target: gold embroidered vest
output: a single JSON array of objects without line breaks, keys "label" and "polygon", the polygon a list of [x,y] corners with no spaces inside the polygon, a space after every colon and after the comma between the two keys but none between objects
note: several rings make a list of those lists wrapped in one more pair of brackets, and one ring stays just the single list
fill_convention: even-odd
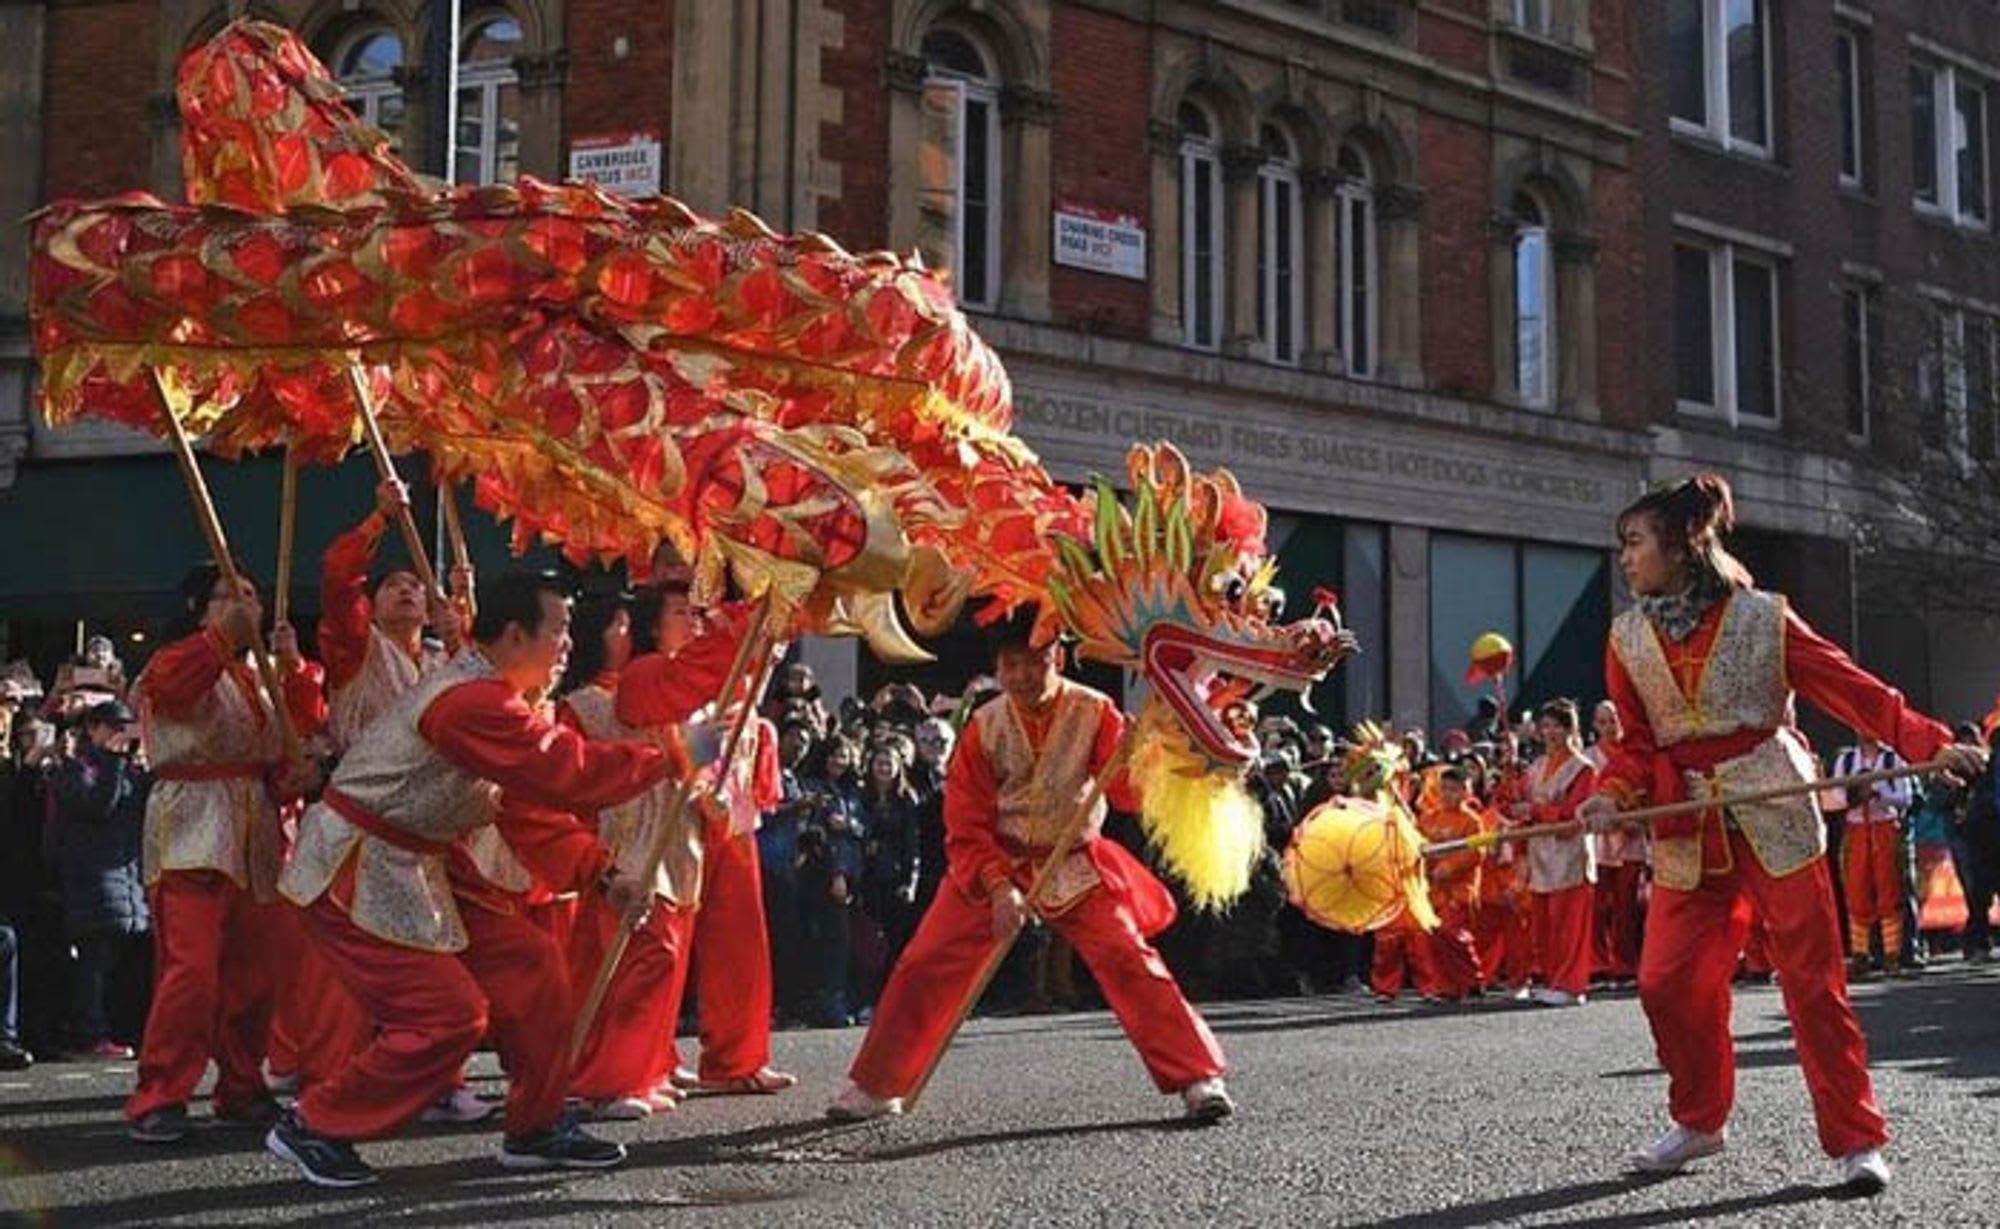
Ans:
[{"label": "gold embroidered vest", "polygon": [[413,661],[379,629],[371,624],[369,642],[360,671],[329,698],[329,733],[337,751],[343,752],[355,743],[367,725],[392,706],[397,699],[449,660],[442,652],[426,644],[418,661]]},{"label": "gold embroidered vest", "polygon": [[[991,763],[997,783],[997,832],[1004,841],[1047,854],[1093,789],[1092,755],[1108,697],[1065,679],[1053,704],[1057,706],[1038,755],[1016,716],[1012,702],[1004,696],[985,704],[974,715],[981,747]],[[1040,901],[1048,910],[1059,911],[1077,900],[1101,882],[1083,846],[1099,836],[1108,809],[1100,796],[1093,808],[1082,840],[1049,879]]]},{"label": "gold embroidered vest", "polygon": [[[162,871],[217,870],[260,898],[269,900],[282,860],[282,839],[275,805],[260,772],[211,780],[156,780],[147,799],[141,869],[147,886],[156,883]],[[142,741],[149,763],[158,768],[216,765],[272,765],[282,757],[281,741],[261,684],[248,693],[235,673],[226,670],[187,717],[177,718],[155,711],[146,699],[146,688],[138,686]]]},{"label": "gold embroidered vest", "polygon": [[[329,786],[381,821],[428,842],[444,846],[468,831],[493,823],[499,788],[445,761],[422,736],[418,725],[431,703],[452,686],[494,676],[492,667],[479,652],[468,649],[413,687],[365,730],[337,767]],[[350,855],[357,859],[350,916],[358,927],[389,942],[422,950],[450,952],[464,950],[468,939],[451,893],[444,854],[404,849],[368,835],[322,801],[309,809],[301,821],[293,855],[279,885],[284,896],[304,907],[322,896]]]},{"label": "gold embroidered vest", "polygon": [[[671,801],[678,784],[670,778],[657,784],[630,801],[598,812],[597,837],[611,851],[620,874],[635,878],[644,873],[644,865],[655,833],[671,819]],[[664,855],[653,880],[653,894],[677,906],[690,907],[698,903],[703,855],[701,814],[692,801],[683,808],[665,843]],[[584,734],[593,741],[656,741],[647,731],[634,729],[616,718],[614,693],[593,683],[569,693],[563,700],[576,716]]]},{"label": "gold embroidered vest", "polygon": [[[1789,727],[1793,697],[1785,671],[1785,599],[1756,590],[1739,590],[1728,598],[1710,654],[1692,697],[1681,692],[1655,631],[1639,610],[1628,610],[1615,619],[1610,642],[1639,694],[1659,748],[1754,729],[1774,732],[1745,755],[1720,763],[1708,772],[1685,772],[1688,798],[1759,790],[1811,781],[1817,776],[1810,754]],[[1776,878],[1794,873],[1824,854],[1826,835],[1815,798],[1808,796],[1733,807],[1729,817],[1742,832],[1764,870]],[[1699,831],[1691,834],[1652,838],[1654,877],[1663,886],[1686,891],[1698,887],[1703,871]]]},{"label": "gold embroidered vest", "polygon": [[[1547,894],[1595,882],[1596,872],[1592,847],[1585,835],[1535,838],[1527,842],[1528,879],[1530,891]],[[1580,756],[1572,756],[1562,767],[1551,772],[1545,770],[1546,760],[1536,764],[1528,775],[1528,793],[1533,803],[1546,806],[1561,802],[1579,775],[1591,769],[1591,763]]]}]

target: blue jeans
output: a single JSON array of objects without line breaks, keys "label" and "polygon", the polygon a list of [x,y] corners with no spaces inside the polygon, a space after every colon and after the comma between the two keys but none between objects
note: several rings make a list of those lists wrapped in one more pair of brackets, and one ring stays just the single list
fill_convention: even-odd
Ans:
[{"label": "blue jeans", "polygon": [[0,922],[0,1043],[14,1043],[18,1041],[18,984],[19,944],[16,931],[11,924]]}]

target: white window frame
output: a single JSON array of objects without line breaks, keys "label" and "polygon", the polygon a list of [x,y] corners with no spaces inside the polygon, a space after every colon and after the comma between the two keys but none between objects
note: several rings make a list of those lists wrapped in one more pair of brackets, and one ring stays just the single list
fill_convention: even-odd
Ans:
[{"label": "white window frame", "polygon": [[1761,62],[1759,68],[1765,130],[1763,142],[1750,141],[1732,134],[1730,118],[1730,85],[1727,56],[1723,55],[1723,18],[1729,0],[1696,0],[1702,7],[1702,73],[1705,89],[1706,121],[1700,123],[1675,115],[1669,119],[1674,132],[1697,137],[1729,151],[1768,160],[1774,156],[1776,118],[1773,109],[1771,0],[1759,0]]},{"label": "white window frame", "polygon": [[[496,183],[501,114],[500,93],[504,87],[519,84],[518,74],[510,60],[493,59],[465,62],[461,48],[458,80],[460,124],[464,122],[467,106],[465,95],[476,91],[481,140],[477,156],[477,185]],[[486,22],[511,21],[520,27],[519,20],[509,15],[487,17],[465,34],[467,48],[477,41],[477,32]],[[456,180],[458,159],[462,149],[455,132],[452,136],[452,172]]]},{"label": "white window frame", "polygon": [[[1263,309],[1264,334],[1262,341],[1266,359],[1274,364],[1297,365],[1304,350],[1304,276],[1301,184],[1296,163],[1268,158],[1259,171],[1259,240],[1263,275],[1259,291]],[[1287,240],[1290,252],[1289,289],[1281,297],[1275,222],[1279,195],[1288,195],[1290,204]],[[1278,313],[1281,306],[1290,316],[1290,352],[1279,351]]]},{"label": "white window frame", "polygon": [[[1711,385],[1717,402],[1713,405],[1676,398],[1676,412],[1689,417],[1719,419],[1737,430],[1745,426],[1776,431],[1784,419],[1783,386],[1781,261],[1770,253],[1748,246],[1677,233],[1674,246],[1707,251],[1708,259]],[[1773,414],[1768,419],[1741,415],[1736,365],[1735,270],[1738,261],[1766,268],[1770,275],[1771,299],[1771,395]]]},{"label": "white window frame", "polygon": [[[956,129],[952,168],[954,236],[952,273],[954,290],[961,307],[992,312],[1001,298],[1000,227],[1004,192],[999,93],[996,83],[950,70],[932,69],[924,82],[927,88],[948,87],[956,91]],[[966,157],[974,103],[983,106],[987,195],[985,224],[977,238],[983,243],[985,256],[985,286],[969,288],[965,275],[967,243],[966,212],[968,167]],[[982,48],[979,55],[990,60]]]},{"label": "white window frame", "polygon": [[[1877,287],[1866,282],[1848,281],[1840,286],[1843,327],[1843,361],[1846,357],[1845,350],[1851,341],[1858,343],[1860,414],[1860,429],[1857,433],[1845,420],[1850,406],[1843,404],[1843,426],[1849,441],[1865,444],[1871,439],[1876,375],[1874,350],[1878,293]],[[1851,338],[1846,326],[1849,299],[1858,300],[1858,337]]]},{"label": "white window frame", "polygon": [[[1377,215],[1372,173],[1365,156],[1357,153],[1371,172],[1368,181],[1343,179],[1336,190],[1336,234],[1337,306],[1340,358],[1344,374],[1357,378],[1373,378],[1379,366],[1379,329],[1381,294],[1377,236]],[[1363,252],[1360,286],[1356,285],[1353,260],[1355,219],[1359,215],[1362,232],[1360,239]],[[1357,332],[1357,313],[1360,317],[1358,327],[1366,346],[1367,362],[1357,362],[1351,342]],[[1356,312],[1356,298],[1362,298],[1365,308]]]},{"label": "white window frame", "polygon": [[[1990,228],[1993,209],[1991,194],[1992,112],[1989,80],[1945,62],[1914,56],[1909,67],[1932,74],[1933,150],[1936,168],[1937,202],[1926,201],[1912,189],[1912,205],[1920,214],[1945,220],[1965,229],[1984,230]],[[1980,159],[1981,191],[1985,213],[1972,215],[1963,209],[1957,146],[1966,139],[1957,104],[1958,91],[1961,86],[1977,91],[1985,148]]]},{"label": "white window frame", "polygon": [[[1841,154],[1837,182],[1840,186],[1858,189],[1865,184],[1867,159],[1865,114],[1866,88],[1863,75],[1865,62],[1861,52],[1864,36],[1850,28],[1838,25],[1835,30],[1836,80],[1838,85],[1838,68],[1844,65],[1847,73],[1847,88],[1841,103],[1843,109]],[[1846,164],[1846,151],[1850,142],[1854,152],[1854,165],[1850,169]]]},{"label": "white window frame", "polygon": [[1516,29],[1545,37],[1552,37],[1554,30],[1554,14],[1555,0],[1512,0],[1512,24]]},{"label": "white window frame", "polygon": [[[1223,311],[1227,261],[1222,170],[1219,146],[1213,137],[1184,136],[1181,142],[1179,183],[1181,218],[1182,343],[1188,348],[1205,351],[1219,351],[1224,330]],[[1210,235],[1209,249],[1212,266],[1208,307],[1213,336],[1206,340],[1199,338],[1193,300],[1197,284],[1197,261],[1194,165],[1205,162],[1208,169]],[[1215,116],[1205,110],[1211,134],[1216,131]]]},{"label": "white window frame", "polygon": [[[1514,346],[1514,385],[1519,404],[1528,408],[1546,410],[1553,408],[1559,398],[1556,383],[1560,375],[1555,350],[1558,334],[1556,319],[1558,310],[1552,230],[1545,220],[1517,221],[1510,249],[1513,284],[1512,311]],[[1519,344],[1523,335],[1521,270],[1523,258],[1522,249],[1531,240],[1539,244],[1539,275],[1544,294],[1536,329],[1540,336],[1538,385],[1539,391],[1531,396],[1524,375],[1528,370],[1526,348]]]}]

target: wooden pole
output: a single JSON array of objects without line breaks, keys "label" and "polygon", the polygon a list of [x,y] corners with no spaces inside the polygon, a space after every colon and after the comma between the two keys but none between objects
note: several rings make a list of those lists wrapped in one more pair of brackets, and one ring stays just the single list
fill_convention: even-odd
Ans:
[{"label": "wooden pole", "polygon": [[[348,374],[356,396],[357,411],[361,419],[368,448],[373,457],[379,481],[400,481],[393,460],[382,434],[365,373],[358,362],[348,365]],[[442,594],[435,571],[407,503],[398,508],[396,524],[417,575],[428,590]]]},{"label": "wooden pole", "polygon": [[288,623],[292,583],[296,530],[297,497],[299,473],[296,449],[288,444],[285,450],[282,474],[279,534],[276,577],[274,583],[274,622],[281,625]]},{"label": "wooden pole", "polygon": [[[458,510],[454,485],[447,479],[438,482],[439,508],[452,562],[453,574],[469,575],[471,567],[469,549]],[[468,616],[476,614],[474,594],[469,590],[462,594],[453,593],[449,595],[463,602]]]},{"label": "wooden pole", "polygon": [[[600,1011],[617,967],[644,915],[626,919],[602,959],[573,1026],[570,1050],[572,1064],[580,1057],[594,1020]],[[775,595],[767,591],[753,615],[751,623],[719,691],[717,703],[725,709],[754,660],[760,659],[754,676],[760,680],[768,675],[770,664],[769,631]],[[651,832],[641,882],[650,885],[655,879],[672,833],[680,826],[693,799],[692,782],[683,781],[674,787],[661,821]],[[756,692],[754,688],[745,698],[725,742],[723,765],[729,764],[741,736],[752,717]]]},{"label": "wooden pole", "polygon": [[[1091,816],[1104,797],[1110,783],[1123,771],[1130,756],[1131,745],[1128,737],[1095,777],[1091,789],[1076,812],[1071,815],[1049,857],[1039,867],[1024,898],[1032,911],[1055,872],[1074,850],[1088,828]],[[903,1098],[905,1113],[913,1110],[933,1077],[952,1041],[980,1000],[1020,936],[1018,932],[994,943],[968,993],[960,1002],[951,1026],[932,1053],[916,1083]]]},{"label": "wooden pole", "polygon": [[[1787,785],[1746,793],[1694,799],[1621,812],[1607,819],[1611,826],[1632,826],[1657,819],[1807,795],[1828,789],[1859,787],[1902,778],[1927,775],[1946,770],[1943,762],[1935,760],[1848,776]],[[1465,850],[1485,849],[1501,844],[1541,838],[1575,835],[1587,829],[1583,821],[1574,821],[1504,830],[1424,846],[1420,852],[1425,858]]]},{"label": "wooden pole", "polygon": [[[168,437],[220,575],[235,594],[243,581],[188,436],[176,408],[187,399],[157,368],[151,372],[162,399]],[[306,757],[287,708],[279,676],[259,630],[253,627],[250,646],[252,657],[271,704],[288,760],[299,762]]]}]

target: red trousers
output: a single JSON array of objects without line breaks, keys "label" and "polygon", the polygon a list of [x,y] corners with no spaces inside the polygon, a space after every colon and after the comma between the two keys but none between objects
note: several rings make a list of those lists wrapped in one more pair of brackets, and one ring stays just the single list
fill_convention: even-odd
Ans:
[{"label": "red trousers", "polygon": [[1580,995],[1588,990],[1592,966],[1595,899],[1594,887],[1590,882],[1552,892],[1532,893],[1532,910],[1535,939],[1544,984],[1553,989]]},{"label": "red trousers", "polygon": [[[669,1078],[675,1061],[673,1040],[685,977],[685,960],[696,915],[656,900],[653,910],[627,946],[571,1076],[571,1092],[590,1101],[647,1096]],[[583,1003],[602,963],[624,922],[603,898],[593,895],[578,911],[569,954],[574,1002]]]},{"label": "red trousers", "polygon": [[1501,984],[1503,968],[1509,953],[1508,935],[1514,923],[1514,911],[1510,903],[1504,900],[1485,899],[1476,904],[1472,916],[1472,927],[1475,947],[1479,957],[1480,982],[1483,987]]},{"label": "red trousers", "polygon": [[1642,862],[1599,865],[1595,897],[1596,907],[1595,930],[1597,971],[1613,978],[1630,978],[1636,974],[1640,947],[1640,923],[1639,892],[1645,870]]},{"label": "red trousers", "polygon": [[1844,829],[1841,854],[1842,885],[1847,905],[1850,953],[1864,958],[1869,954],[1871,930],[1879,924],[1885,961],[1892,963],[1900,958],[1903,934],[1902,902],[1904,893],[1903,852],[1900,824],[1884,821],[1850,821]]},{"label": "red trousers", "polygon": [[1427,992],[1449,1001],[1461,1000],[1480,984],[1480,959],[1472,926],[1473,906],[1469,903],[1434,902],[1440,925],[1424,937],[1427,945],[1428,964],[1433,981]]},{"label": "red trousers", "polygon": [[1706,876],[1695,891],[1678,891],[1655,884],[1639,974],[1641,996],[1661,1062],[1669,1076],[1669,1111],[1676,1124],[1704,1132],[1721,1131],[1734,1104],[1734,1050],[1730,1028],[1732,974],[1747,934],[1753,905],[1763,920],[1795,1044],[1812,1101],[1822,1148],[1835,1158],[1884,1144],[1887,1127],[1873,1094],[1866,1064],[1866,1045],[1849,1001],[1832,883],[1824,858],[1780,879],[1764,872],[1741,834],[1731,834],[1732,868]]},{"label": "red trousers", "polygon": [[211,1102],[219,1114],[243,1109],[267,1097],[260,1069],[270,1026],[276,946],[284,931],[283,904],[260,905],[224,874],[214,871],[164,871],[150,891],[155,959],[154,988],[139,1059],[137,1087],[124,1109],[130,1119],[189,1101],[212,1058],[220,1071]]},{"label": "red trousers", "polygon": [[[703,1080],[734,1080],[752,1075],[769,1063],[773,993],[770,943],[763,901],[758,850],[754,835],[729,836],[725,826],[711,825],[706,836],[702,872],[703,892],[692,922],[692,974],[695,984],[700,1045],[698,1073]],[[677,975],[683,987],[689,975],[689,961],[682,961]],[[677,987],[674,999],[676,1015],[683,994]],[[670,1040],[676,1018],[669,1017],[667,1024]]]},{"label": "red trousers", "polygon": [[[946,1033],[994,943],[989,903],[971,898],[947,876],[890,977],[849,1075],[862,1090],[876,1097],[902,1097],[914,1087],[936,1050],[947,1043]],[[1170,1093],[1224,1072],[1223,1056],[1213,1034],[1181,992],[1166,965],[1142,933],[1132,911],[1121,897],[1099,886],[1047,924],[1069,942],[1091,973],[1159,1089]]]},{"label": "red trousers", "polygon": [[567,894],[547,900],[523,904],[520,911],[526,919],[549,935],[559,950],[567,955],[573,949],[573,936],[582,907],[581,897],[576,894]]},{"label": "red trousers", "polygon": [[308,938],[302,912],[288,904],[283,908],[290,930],[268,1052],[272,1071],[296,1074],[304,1088],[337,1072],[371,1042],[375,1027]]},{"label": "red trousers", "polygon": [[519,915],[460,905],[470,944],[462,953],[431,952],[390,944],[358,928],[335,898],[351,874],[351,868],[305,912],[308,932],[326,962],[376,1026],[375,1038],[340,1071],[304,1091],[297,1111],[312,1130],[343,1141],[373,1138],[395,1132],[457,1084],[462,1064],[488,1032],[511,1078],[504,1122],[509,1135],[532,1134],[550,1126],[562,1113],[568,1073],[567,1048],[572,1009],[563,957],[547,934]]},{"label": "red trousers", "polygon": [[1368,987],[1379,997],[1394,999],[1407,983],[1421,994],[1433,993],[1437,980],[1432,965],[1429,937],[1413,923],[1401,920],[1375,932]]}]

